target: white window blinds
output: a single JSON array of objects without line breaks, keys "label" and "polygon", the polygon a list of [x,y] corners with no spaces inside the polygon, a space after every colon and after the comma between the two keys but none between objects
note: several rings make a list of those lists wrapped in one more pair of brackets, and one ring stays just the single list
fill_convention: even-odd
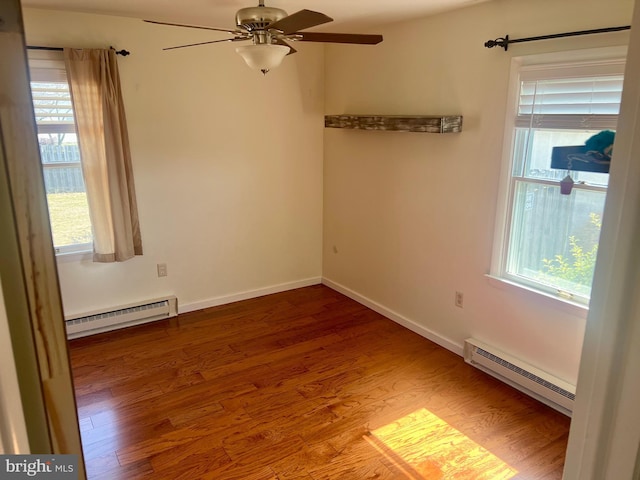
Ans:
[{"label": "white window blinds", "polygon": [[75,133],[75,124],[71,99],[62,52],[52,51],[29,51],[29,59],[31,82],[31,88],[38,133]]},{"label": "white window blinds", "polygon": [[557,68],[552,70],[531,68],[522,71],[520,79],[521,86],[517,109],[516,127],[527,128],[572,129],[615,129],[620,106],[623,81],[623,64],[614,62],[598,66],[590,76],[585,77],[580,73],[581,68]]}]

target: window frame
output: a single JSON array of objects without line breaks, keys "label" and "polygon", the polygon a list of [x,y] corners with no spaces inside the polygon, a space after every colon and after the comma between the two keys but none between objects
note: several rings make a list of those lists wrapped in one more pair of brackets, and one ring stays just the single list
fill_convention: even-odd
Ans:
[{"label": "window frame", "polygon": [[[30,82],[53,83],[57,83],[64,82],[69,85],[62,51],[36,50],[27,50],[30,78]],[[59,246],[54,246],[54,251],[57,258],[63,258],[71,259],[79,258],[92,251],[93,247],[93,241]],[[49,124],[43,125],[37,123],[37,117],[33,108],[35,128],[37,134],[46,134],[71,133],[77,135],[76,124]],[[41,163],[41,167],[44,179],[44,169],[48,167]],[[72,163],[78,163],[82,173],[82,161]],[[75,109],[72,103],[71,108]]]},{"label": "window frame", "polygon": [[[513,225],[513,217],[516,206],[515,195],[518,182],[523,182],[558,186],[558,181],[514,175],[514,155],[516,151],[516,141],[517,129],[523,127],[517,120],[519,103],[520,85],[523,75],[528,80],[552,78],[573,78],[583,75],[594,75],[595,69],[601,69],[603,74],[619,74],[624,72],[626,49],[614,47],[587,51],[540,55],[527,57],[514,57],[511,64],[504,131],[499,195],[497,204],[495,228],[490,273],[486,276],[502,285],[505,285],[551,299],[582,311],[588,310],[589,298],[578,295],[565,293],[561,289],[519,276],[507,271],[509,264],[509,246]],[[575,183],[573,188],[578,190],[606,192],[608,186]]]}]

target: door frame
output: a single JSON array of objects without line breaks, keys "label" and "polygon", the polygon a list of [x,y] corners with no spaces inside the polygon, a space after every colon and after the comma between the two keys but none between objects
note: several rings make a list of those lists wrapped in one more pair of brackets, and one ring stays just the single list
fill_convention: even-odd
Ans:
[{"label": "door frame", "polygon": [[3,0],[0,4],[0,57],[2,64],[0,71],[0,243],[3,259],[0,263],[0,276],[7,320],[15,361],[15,370],[19,386],[30,453],[35,454],[79,454],[79,479],[86,479],[81,446],[76,405],[70,367],[62,304],[52,240],[31,95],[21,6],[19,0]]}]

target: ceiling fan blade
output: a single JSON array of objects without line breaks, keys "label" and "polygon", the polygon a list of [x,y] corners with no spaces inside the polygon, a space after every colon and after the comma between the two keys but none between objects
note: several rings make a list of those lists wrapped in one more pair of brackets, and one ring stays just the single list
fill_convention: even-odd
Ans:
[{"label": "ceiling fan blade", "polygon": [[282,45],[288,47],[289,47],[290,50],[288,54],[286,55],[290,55],[293,54],[297,52],[298,51],[294,48],[288,43],[283,40],[278,38],[274,38],[273,42],[278,45]]},{"label": "ceiling fan blade", "polygon": [[239,37],[235,37],[233,38],[203,42],[189,44],[163,48],[163,50],[169,50],[189,47],[216,43],[242,41],[249,40],[249,38]]},{"label": "ceiling fan blade", "polygon": [[180,27],[201,29],[208,30],[225,32],[231,34],[240,34],[245,33],[239,30],[225,29],[212,27],[195,25],[183,24],[171,23],[158,21],[148,20],[142,20],[145,22],[155,24]]},{"label": "ceiling fan blade", "polygon": [[351,34],[335,33],[313,32],[295,32],[295,40],[302,41],[316,42],[337,43],[373,45],[383,42],[383,36],[375,34]]},{"label": "ceiling fan blade", "polygon": [[269,30],[275,29],[286,35],[315,26],[333,21],[333,19],[322,13],[304,9],[299,11],[273,23],[268,26]]}]

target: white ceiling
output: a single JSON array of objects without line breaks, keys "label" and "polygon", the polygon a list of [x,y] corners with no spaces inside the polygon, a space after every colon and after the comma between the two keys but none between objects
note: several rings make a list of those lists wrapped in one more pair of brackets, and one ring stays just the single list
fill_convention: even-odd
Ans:
[{"label": "white ceiling", "polygon": [[[113,15],[172,22],[205,25],[226,28],[234,27],[235,12],[240,8],[257,5],[257,0],[22,0],[23,7],[30,7]],[[481,2],[488,0],[267,0],[266,5],[284,9],[290,14],[302,9],[319,11],[334,18],[334,22],[318,28],[320,30],[347,33],[351,31],[373,33],[366,30],[382,24],[421,17]]]}]

